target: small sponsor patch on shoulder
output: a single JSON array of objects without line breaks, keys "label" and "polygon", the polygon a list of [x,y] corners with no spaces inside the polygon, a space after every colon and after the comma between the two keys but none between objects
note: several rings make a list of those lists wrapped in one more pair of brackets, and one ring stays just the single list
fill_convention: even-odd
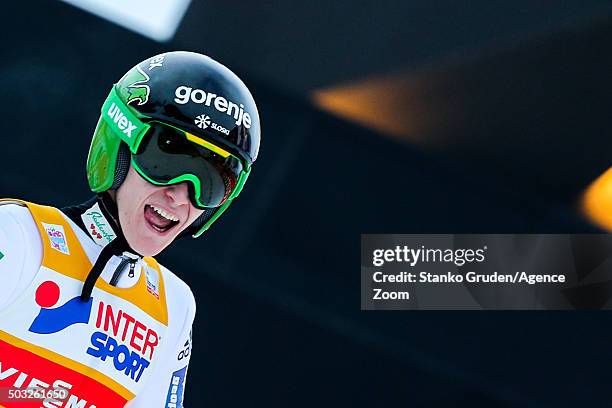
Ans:
[{"label": "small sponsor patch on shoulder", "polygon": [[100,246],[104,247],[114,240],[116,238],[116,234],[102,212],[97,202],[81,216],[81,217],[88,232],[92,239]]},{"label": "small sponsor patch on shoulder", "polygon": [[186,366],[179,370],[174,372],[171,379],[169,388],[165,408],[179,408],[183,407],[184,385],[187,368]]},{"label": "small sponsor patch on shoulder", "polygon": [[190,352],[191,352],[192,340],[192,332],[190,329],[189,336],[179,352],[177,359],[179,361],[185,359],[189,360]]},{"label": "small sponsor patch on shoulder", "polygon": [[51,247],[59,252],[64,253],[62,254],[70,255],[70,253],[65,234],[63,226],[59,225],[42,223],[45,230],[50,241]]},{"label": "small sponsor patch on shoulder", "polygon": [[156,270],[148,266],[145,266],[145,273],[147,289],[148,292],[158,299],[159,299],[159,276]]}]

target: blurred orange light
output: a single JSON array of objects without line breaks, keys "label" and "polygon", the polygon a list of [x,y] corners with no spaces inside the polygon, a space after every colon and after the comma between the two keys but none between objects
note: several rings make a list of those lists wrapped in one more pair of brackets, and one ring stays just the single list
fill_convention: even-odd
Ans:
[{"label": "blurred orange light", "polygon": [[584,212],[591,221],[608,231],[612,231],[612,166],[593,182],[586,190],[582,199],[582,207]]},{"label": "blurred orange light", "polygon": [[409,76],[403,75],[389,75],[382,77],[363,80],[314,91],[312,95],[314,103],[320,108],[343,118],[357,123],[363,126],[388,135],[414,141],[418,141],[426,116],[421,103],[419,83]]}]

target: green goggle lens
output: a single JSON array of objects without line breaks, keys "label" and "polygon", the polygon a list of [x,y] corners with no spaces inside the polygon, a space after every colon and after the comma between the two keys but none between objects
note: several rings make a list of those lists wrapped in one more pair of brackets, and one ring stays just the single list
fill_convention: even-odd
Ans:
[{"label": "green goggle lens", "polygon": [[136,152],[132,156],[132,161],[138,171],[154,184],[167,185],[185,181],[189,182],[190,195],[194,206],[202,208],[212,208],[220,206],[228,199],[236,196],[245,172],[241,161],[227,152],[217,148],[217,152],[211,150],[211,146],[205,146],[207,142],[190,134],[157,122],[149,122],[150,128],[142,139]]}]

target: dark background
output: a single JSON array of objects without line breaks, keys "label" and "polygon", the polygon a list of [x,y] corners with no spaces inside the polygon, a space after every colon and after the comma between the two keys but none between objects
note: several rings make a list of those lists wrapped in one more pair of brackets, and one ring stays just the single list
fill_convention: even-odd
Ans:
[{"label": "dark background", "polygon": [[[601,1],[495,1],[257,2],[193,1],[173,41],[160,44],[55,0],[8,3],[3,7],[0,75],[2,120],[0,124],[2,147],[1,195],[59,206],[83,201],[89,197],[84,168],[89,143],[101,106],[111,84],[138,61],[167,50],[184,49],[206,53],[234,69],[252,89],[262,115],[263,143],[257,165],[240,199],[200,240],[179,242],[159,259],[191,285],[198,303],[193,352],[187,384],[186,405],[216,407],[251,406],[305,406],[508,407],[611,406],[612,320],[608,312],[360,312],[359,251],[360,233],[554,233],[601,232],[581,216],[576,205],[583,190],[610,165],[612,143],[609,113],[612,85],[612,3]],[[388,74],[396,78],[400,95],[404,86],[413,91],[409,99],[398,98],[396,108],[424,120],[414,138],[392,138],[324,112],[313,103],[314,91]]]}]

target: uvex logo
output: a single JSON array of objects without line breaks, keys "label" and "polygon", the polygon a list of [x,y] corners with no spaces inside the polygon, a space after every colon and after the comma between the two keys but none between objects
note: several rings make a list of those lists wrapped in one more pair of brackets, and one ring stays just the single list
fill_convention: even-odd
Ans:
[{"label": "uvex logo", "polygon": [[117,126],[121,130],[126,134],[128,138],[132,138],[132,131],[136,130],[137,126],[132,123],[115,103],[113,102],[108,110],[106,114]]}]

